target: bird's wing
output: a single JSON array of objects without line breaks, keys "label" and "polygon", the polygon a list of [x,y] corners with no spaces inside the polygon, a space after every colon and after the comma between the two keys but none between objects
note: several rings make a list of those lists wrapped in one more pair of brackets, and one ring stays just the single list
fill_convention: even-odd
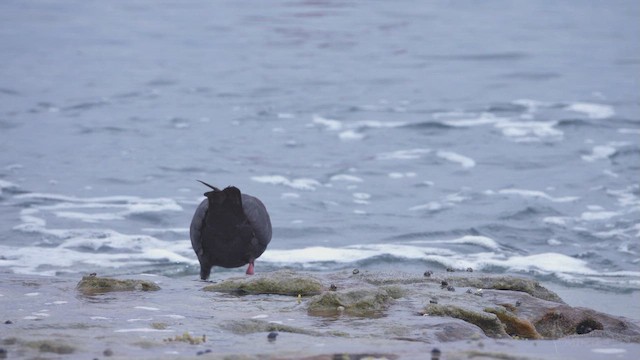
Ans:
[{"label": "bird's wing", "polygon": [[202,239],[202,230],[204,225],[207,209],[208,211],[208,199],[204,199],[199,205],[196,210],[192,219],[190,230],[190,235],[192,246],[194,250],[199,257],[203,255]]},{"label": "bird's wing", "polygon": [[272,235],[272,228],[269,215],[263,203],[257,198],[246,194],[242,194],[242,205],[244,212],[248,219],[255,233],[257,238],[262,245],[265,246],[270,242]]}]

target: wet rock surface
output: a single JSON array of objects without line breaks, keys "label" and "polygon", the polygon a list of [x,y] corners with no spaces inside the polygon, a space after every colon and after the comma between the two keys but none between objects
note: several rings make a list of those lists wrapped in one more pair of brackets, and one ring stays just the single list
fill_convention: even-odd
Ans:
[{"label": "wet rock surface", "polygon": [[218,283],[208,284],[196,279],[144,275],[123,279],[86,277],[81,280],[58,277],[54,278],[0,274],[0,301],[4,317],[0,329],[0,346],[7,358],[189,358],[195,356],[211,359],[235,358],[252,359],[412,359],[425,358],[434,347],[441,351],[441,359],[490,358],[542,359],[547,358],[598,358],[599,354],[616,354],[618,358],[632,358],[640,349],[640,329],[638,321],[565,304],[558,295],[529,279],[505,276],[492,276],[475,272],[434,272],[427,278],[423,274],[352,272],[306,274],[287,270],[253,276],[237,276],[234,272],[217,273]]}]

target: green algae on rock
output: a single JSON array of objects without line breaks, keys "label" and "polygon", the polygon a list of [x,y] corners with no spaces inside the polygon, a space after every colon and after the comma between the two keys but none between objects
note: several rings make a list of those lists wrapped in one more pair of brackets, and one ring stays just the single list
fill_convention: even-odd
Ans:
[{"label": "green algae on rock", "polygon": [[457,276],[445,278],[456,286],[467,287],[473,287],[481,289],[509,290],[514,291],[524,292],[536,298],[559,303],[564,303],[558,295],[542,286],[536,281],[528,279],[511,276]]},{"label": "green algae on rock", "polygon": [[204,291],[226,292],[240,295],[257,294],[272,294],[294,296],[309,296],[316,295],[322,292],[323,288],[322,283],[318,280],[310,276],[298,274],[292,271],[283,270],[251,277],[239,278],[232,278],[217,284],[209,285],[203,288]]},{"label": "green algae on rock", "polygon": [[192,345],[198,345],[203,343],[206,342],[206,337],[207,336],[203,335],[200,337],[195,337],[190,334],[186,332],[182,335],[177,335],[172,338],[168,338],[163,340],[166,342],[183,342],[188,343]]},{"label": "green algae on rock", "polygon": [[291,333],[301,334],[315,336],[322,336],[323,333],[311,330],[308,330],[296,327],[275,323],[254,319],[244,319],[242,320],[233,320],[225,322],[220,325],[223,329],[230,331],[236,334],[248,334],[260,332],[271,332],[273,331]]},{"label": "green algae on rock", "polygon": [[510,276],[490,276],[473,273],[468,272],[460,275],[440,277],[431,273],[428,277],[396,272],[397,273],[367,273],[360,276],[364,282],[377,286],[386,285],[438,284],[444,279],[448,284],[457,287],[471,287],[479,289],[488,289],[517,291],[527,293],[534,297],[545,300],[560,303],[564,303],[558,295],[542,286],[537,281],[529,279]]},{"label": "green algae on rock", "polygon": [[[308,311],[310,315],[331,316],[336,315],[343,312],[349,315],[370,317],[378,315],[388,307],[393,300],[393,298],[387,290],[375,288],[362,288],[353,290],[339,291],[328,291],[311,299],[308,305]],[[399,292],[395,289],[391,291],[394,295]]]},{"label": "green algae on rock", "polygon": [[495,314],[482,311],[477,311],[467,308],[450,305],[428,304],[424,311],[424,315],[433,316],[440,316],[451,317],[463,320],[467,322],[475,325],[482,329],[487,336],[497,338],[507,337],[508,335],[505,330],[505,326]]},{"label": "green algae on rock", "polygon": [[81,281],[77,284],[76,289],[86,295],[90,295],[109,292],[124,291],[155,291],[160,290],[160,287],[156,284],[152,282],[143,280],[135,280],[129,279],[123,280],[110,278],[91,276],[84,276]]},{"label": "green algae on rock", "polygon": [[519,318],[512,312],[506,309],[493,308],[484,310],[486,312],[495,314],[498,318],[505,326],[506,331],[509,336],[526,339],[542,339],[542,337],[531,322],[526,319]]},{"label": "green algae on rock", "polygon": [[50,340],[40,340],[38,341],[32,341],[24,343],[26,346],[37,350],[40,352],[53,353],[62,355],[66,355],[74,353],[76,349],[69,345]]}]

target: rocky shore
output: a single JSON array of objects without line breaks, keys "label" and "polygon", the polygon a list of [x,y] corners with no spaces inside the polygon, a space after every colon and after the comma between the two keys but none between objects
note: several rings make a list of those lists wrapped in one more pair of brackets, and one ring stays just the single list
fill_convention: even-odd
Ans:
[{"label": "rocky shore", "polygon": [[639,321],[566,304],[558,295],[529,279],[516,277],[481,274],[468,271],[416,274],[349,271],[334,273],[308,273],[283,270],[254,276],[235,276],[231,273],[218,274],[215,284],[188,278],[169,278],[145,274],[123,278],[108,278],[93,274],[79,278],[28,276],[4,273],[0,280],[0,301],[2,312],[0,328],[0,358],[99,359],[152,358],[267,359],[428,359],[432,357],[444,359],[565,359],[634,358],[640,351],[640,328]]}]

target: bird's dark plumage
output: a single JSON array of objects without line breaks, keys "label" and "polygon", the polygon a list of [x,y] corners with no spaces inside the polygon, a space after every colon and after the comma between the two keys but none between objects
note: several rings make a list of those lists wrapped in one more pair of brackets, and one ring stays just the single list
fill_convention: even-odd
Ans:
[{"label": "bird's dark plumage", "polygon": [[254,274],[254,262],[265,250],[271,239],[272,229],[269,215],[263,203],[257,198],[246,194],[242,194],[238,188],[230,186],[222,190],[201,181],[199,181],[213,190],[204,194],[207,198],[202,201],[196,210],[191,223],[190,230],[191,243],[200,263],[200,277],[204,280],[208,279],[212,266],[218,266],[229,268],[239,267],[249,263],[247,274]]}]

